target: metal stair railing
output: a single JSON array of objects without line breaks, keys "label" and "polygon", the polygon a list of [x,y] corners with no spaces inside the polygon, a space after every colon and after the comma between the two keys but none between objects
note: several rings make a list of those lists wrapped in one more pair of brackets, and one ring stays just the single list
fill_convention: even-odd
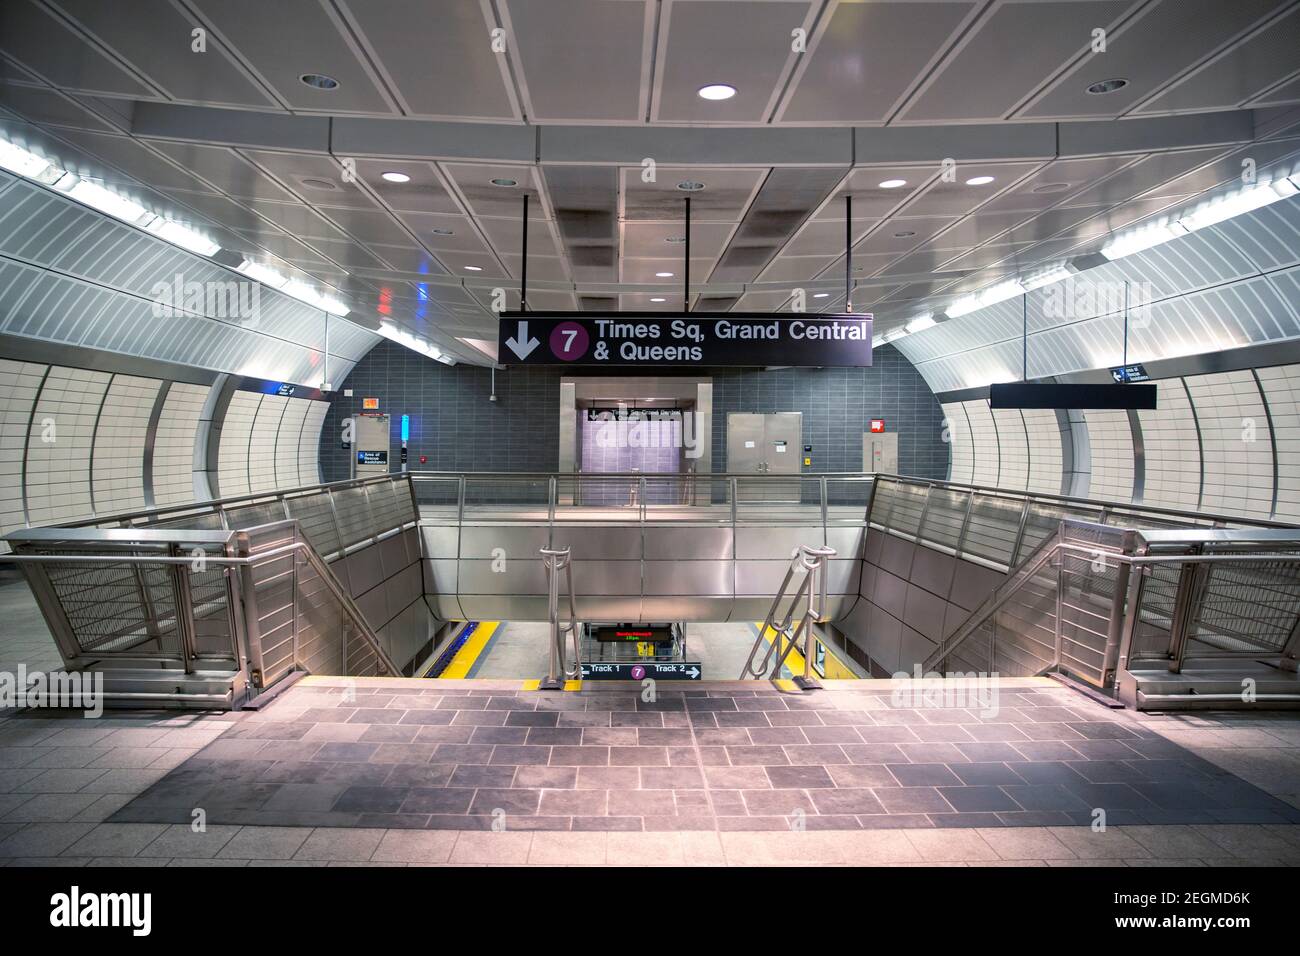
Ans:
[{"label": "metal stair railing", "polygon": [[[249,550],[248,532],[196,532],[179,529],[33,529],[9,534],[16,552],[5,557],[22,567],[67,665],[92,668],[104,661],[113,666],[181,667],[187,675],[221,662],[231,667],[238,686],[264,690],[295,669],[306,669],[297,639],[297,561],[303,561],[323,584],[341,611],[340,656],[344,667],[358,656],[349,653],[350,640],[360,641],[365,668],[379,674],[401,674],[364,616],[322,557],[301,534],[296,521],[286,521],[296,540],[262,551]],[[262,622],[257,609],[256,569],[287,558],[293,562],[290,585],[293,605],[292,666],[264,672]],[[229,651],[200,650],[195,634],[211,634],[213,622],[223,623]],[[204,547],[177,554],[177,543],[191,546],[198,541]],[[151,592],[168,598],[165,617]],[[138,594],[133,600],[111,599],[128,591]],[[208,579],[219,570],[220,585]],[[89,597],[76,603],[78,591]]]},{"label": "metal stair railing", "polygon": [[[804,675],[795,678],[795,683],[803,689],[820,689],[813,667],[814,659],[815,625],[824,623],[827,591],[826,561],[837,554],[834,548],[801,546],[792,553],[791,561],[741,672],[740,679],[775,679],[790,653],[803,637]],[[779,624],[777,620],[779,608],[789,589],[794,576],[802,571],[802,579]],[[757,667],[754,660],[763,645],[769,630],[773,632],[773,638]],[[805,610],[791,631],[795,614],[801,602],[805,603]]]},{"label": "metal stair railing", "polygon": [[[561,549],[545,548],[539,549],[545,567],[548,583],[548,618],[550,625],[550,642],[548,660],[548,676],[539,683],[540,690],[563,690],[563,679],[577,679],[582,675],[580,625],[577,618],[575,596],[573,587],[571,549],[567,547]],[[568,604],[568,620],[565,625],[560,623],[560,571],[565,573]],[[566,635],[571,637],[573,646],[573,661],[571,666],[566,660],[564,641]]]}]

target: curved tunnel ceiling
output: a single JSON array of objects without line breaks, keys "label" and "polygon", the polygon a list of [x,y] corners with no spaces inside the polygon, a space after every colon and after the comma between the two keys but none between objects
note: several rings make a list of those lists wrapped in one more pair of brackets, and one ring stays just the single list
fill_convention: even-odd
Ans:
[{"label": "curved tunnel ceiling", "polygon": [[[651,296],[681,301],[681,200],[692,195],[692,308],[782,311],[796,288],[825,294],[810,309],[844,310],[844,237],[853,241],[853,309],[876,312],[882,330],[1001,279],[1098,249],[1115,232],[1237,182],[1246,159],[1264,176],[1292,173],[1300,150],[1300,87],[1295,78],[1300,3],[1271,0],[1060,0],[1056,2],[741,2],[564,0],[484,2],[281,0],[277,3],[137,0],[148,16],[116,17],[94,0],[15,0],[0,11],[0,135],[207,233],[225,249],[336,289],[354,313],[330,327],[398,325],[463,361],[490,363],[468,340],[495,340],[492,290],[504,287],[511,308],[519,301],[521,195],[533,196],[528,262],[529,306],[539,309],[651,309]],[[732,82],[739,95],[717,104],[696,97],[697,86]],[[324,344],[286,323],[275,335],[311,352]],[[1087,86],[1114,75],[1130,81],[1113,95],[1089,96]],[[310,71],[337,78],[335,90],[313,89],[298,80]],[[187,40],[195,28],[205,30],[206,53],[193,53]],[[1108,36],[1104,57],[1090,51],[1097,28]],[[908,337],[901,348],[921,355],[928,338]],[[804,31],[806,52],[791,50],[792,31]],[[843,196],[853,196],[853,220],[845,221]]]}]

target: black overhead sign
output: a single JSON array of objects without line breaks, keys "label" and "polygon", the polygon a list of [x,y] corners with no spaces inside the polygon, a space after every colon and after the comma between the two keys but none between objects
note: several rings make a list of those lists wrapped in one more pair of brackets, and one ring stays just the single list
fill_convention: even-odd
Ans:
[{"label": "black overhead sign", "polygon": [[742,366],[863,367],[871,365],[872,317],[861,314],[848,315],[725,313],[504,313],[499,322],[498,361],[505,365],[526,364],[605,366]]},{"label": "black overhead sign", "polygon": [[1006,383],[990,385],[989,390],[990,407],[994,409],[1026,408],[1033,409],[1101,409],[1124,410],[1132,409],[1153,410],[1157,408],[1157,387],[1153,384],[1064,384],[1042,383]]}]

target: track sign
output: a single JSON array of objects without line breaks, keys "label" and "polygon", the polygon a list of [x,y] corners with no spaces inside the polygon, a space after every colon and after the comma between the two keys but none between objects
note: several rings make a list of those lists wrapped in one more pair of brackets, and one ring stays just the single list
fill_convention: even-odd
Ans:
[{"label": "track sign", "polygon": [[663,680],[701,680],[702,668],[699,662],[614,662],[608,663],[584,662],[581,666],[581,679],[586,680],[617,680],[638,681],[646,679]]}]

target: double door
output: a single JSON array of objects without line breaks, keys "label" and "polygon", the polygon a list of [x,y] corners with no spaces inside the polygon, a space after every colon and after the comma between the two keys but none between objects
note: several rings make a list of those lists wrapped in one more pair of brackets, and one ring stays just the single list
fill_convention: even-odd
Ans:
[{"label": "double door", "polygon": [[800,483],[797,476],[801,474],[802,436],[802,414],[797,412],[763,414],[749,413],[729,413],[727,420],[728,451],[727,470],[738,475],[793,476],[790,481],[769,480],[738,483],[737,493],[740,500],[798,502],[800,498]]}]

